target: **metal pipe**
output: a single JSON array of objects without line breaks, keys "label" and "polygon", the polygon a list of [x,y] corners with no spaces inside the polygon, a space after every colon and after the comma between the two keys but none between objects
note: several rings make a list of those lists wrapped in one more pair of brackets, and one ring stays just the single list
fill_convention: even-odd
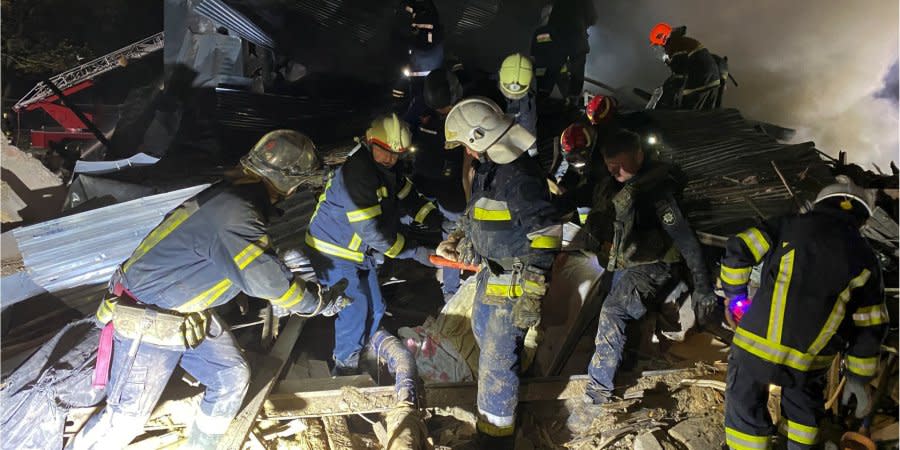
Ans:
[{"label": "metal pipe", "polygon": [[372,337],[369,344],[374,350],[378,360],[386,363],[388,370],[395,378],[395,393],[398,401],[416,405],[418,400],[417,389],[417,381],[418,377],[416,364],[412,355],[399,339],[383,329],[379,329]]}]

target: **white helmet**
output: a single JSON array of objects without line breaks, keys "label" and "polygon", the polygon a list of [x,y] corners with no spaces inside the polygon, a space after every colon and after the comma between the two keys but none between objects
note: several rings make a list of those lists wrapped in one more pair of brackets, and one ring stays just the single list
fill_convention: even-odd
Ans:
[{"label": "white helmet", "polygon": [[[839,174],[836,178],[836,183],[827,186],[820,191],[817,196],[814,203],[818,203],[824,200],[837,197],[842,198],[848,202],[852,200],[864,207],[870,217],[873,213],[874,207],[874,197],[870,192],[855,184],[849,177]],[[849,207],[843,209],[852,210],[852,204],[848,203]]]},{"label": "white helmet", "polygon": [[534,144],[536,138],[507,115],[491,100],[481,97],[471,97],[458,102],[449,113],[445,121],[445,146],[450,149],[463,144],[470,150],[480,154],[486,154],[491,161],[500,164],[506,164],[515,160]]},{"label": "white helmet", "polygon": [[242,166],[247,170],[265,179],[273,188],[286,197],[291,195],[304,179],[312,174],[319,166],[315,145],[307,136],[296,131],[283,129],[269,132],[260,139],[249,153],[240,160]]}]

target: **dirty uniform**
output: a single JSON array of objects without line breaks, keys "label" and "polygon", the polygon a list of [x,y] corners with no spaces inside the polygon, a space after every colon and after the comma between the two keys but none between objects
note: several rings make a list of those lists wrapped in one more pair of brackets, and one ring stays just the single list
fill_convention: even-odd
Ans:
[{"label": "dirty uniform", "polygon": [[378,328],[385,309],[376,270],[379,261],[385,256],[391,258],[414,259],[427,264],[428,250],[409,240],[401,232],[401,217],[410,216],[416,222],[436,229],[441,225],[442,219],[434,204],[421,197],[415,190],[411,181],[400,174],[399,164],[390,170],[374,162],[371,151],[364,143],[358,148],[335,173],[328,182],[311,219],[305,241],[311,249],[308,254],[320,282],[328,287],[345,277],[349,282],[344,294],[354,301],[339,313],[335,323],[335,339],[334,358],[336,367],[354,369],[358,366],[359,354],[366,342]]},{"label": "dirty uniform", "polygon": [[588,387],[588,394],[596,403],[608,399],[614,387],[613,380],[621,360],[625,341],[625,327],[627,321],[640,319],[653,304],[661,292],[673,279],[674,265],[684,260],[691,271],[695,294],[711,294],[712,288],[701,247],[678,205],[683,183],[683,176],[677,168],[665,163],[647,160],[637,174],[623,185],[611,177],[604,178],[598,186],[594,196],[594,205],[588,217],[588,228],[598,256],[603,262],[605,245],[610,245],[606,269],[613,273],[612,285],[601,309],[595,343],[595,352],[588,368],[591,381]]},{"label": "dirty uniform", "polygon": [[[297,281],[270,248],[266,232],[271,206],[267,191],[261,183],[236,185],[222,182],[205,190],[170,212],[160,224],[150,232],[112,278],[109,288],[118,296],[103,300],[96,316],[101,323],[111,322],[115,332],[106,409],[91,419],[75,439],[73,448],[122,448],[140,433],[176,366],[180,366],[206,387],[194,425],[199,432],[214,436],[223,434],[238,410],[248,387],[250,370],[232,333],[210,309],[228,302],[240,292],[269,301],[294,312],[311,313],[319,302],[307,293],[302,280]],[[194,323],[208,323],[192,328],[200,344],[186,342],[185,337]]]},{"label": "dirty uniform", "polygon": [[[449,225],[456,222],[462,214],[466,205],[462,171],[464,155],[463,147],[445,149],[444,124],[444,116],[430,109],[410,122],[413,133],[413,142],[417,149],[414,157],[412,181],[421,194],[435,203]],[[443,268],[442,291],[446,299],[458,290],[460,283],[460,270]],[[442,230],[442,236],[445,240],[451,230]]]},{"label": "dirty uniform", "polygon": [[[535,91],[531,89],[526,96],[519,99],[513,99],[505,98],[506,106],[505,112],[513,117],[516,124],[520,125],[528,131],[534,136],[537,136],[537,120],[536,95]],[[537,156],[537,142],[527,149],[530,156]]]},{"label": "dirty uniform", "polygon": [[723,78],[728,76],[720,71],[720,61],[697,41],[691,38],[683,36],[674,36],[667,41],[665,48],[667,53],[671,59],[668,64],[672,73],[663,84],[663,93],[657,105],[657,109],[680,109],[703,110],[713,109],[719,107],[721,103],[719,96],[724,86]]},{"label": "dirty uniform", "polygon": [[483,263],[477,279],[476,296],[473,308],[473,331],[480,348],[477,398],[479,430],[492,437],[512,436],[518,396],[520,354],[526,330],[514,326],[512,315],[513,306],[524,294],[520,284],[523,270],[533,266],[549,273],[555,253],[560,249],[562,229],[555,207],[551,203],[547,185],[534,159],[524,155],[509,164],[501,165],[489,161],[478,164],[473,182],[472,195],[460,224]]},{"label": "dirty uniform", "polygon": [[728,241],[719,276],[729,297],[745,295],[752,267],[762,263],[760,286],[736,330],[728,367],[725,423],[727,444],[733,449],[766,449],[773,430],[767,410],[768,387],[773,384],[782,387],[781,406],[790,449],[811,448],[817,441],[818,423],[824,414],[825,373],[837,352],[845,351],[848,376],[867,379],[875,376],[881,343],[887,330],[889,319],[884,297],[881,271],[875,255],[847,214],[822,206],[807,214],[788,217],[744,231]]}]

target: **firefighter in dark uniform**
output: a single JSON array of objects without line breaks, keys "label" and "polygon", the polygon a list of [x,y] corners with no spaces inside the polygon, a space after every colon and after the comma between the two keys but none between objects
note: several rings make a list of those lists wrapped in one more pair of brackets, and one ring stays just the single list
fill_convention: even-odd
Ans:
[{"label": "firefighter in dark uniform", "polygon": [[335,322],[334,375],[358,374],[360,352],[379,328],[385,309],[376,268],[385,258],[412,259],[430,267],[429,257],[434,251],[404,236],[401,220],[405,218],[434,230],[441,226],[443,219],[436,206],[419,195],[410,180],[400,173],[398,159],[411,148],[411,135],[407,124],[393,114],[376,117],[366,132],[365,138],[328,182],[311,219],[305,241],[310,248],[309,257],[320,281],[329,286],[343,278],[348,280],[346,295],[355,301],[342,311]]},{"label": "firefighter in dark uniform", "polygon": [[406,27],[403,34],[407,42],[409,58],[409,65],[403,69],[403,76],[393,85],[392,92],[394,110],[397,114],[401,114],[408,109],[418,107],[413,102],[421,96],[424,79],[431,71],[441,67],[444,63],[445,54],[443,30],[438,11],[432,0],[404,0],[399,11],[401,18],[400,22]]},{"label": "firefighter in dark uniform", "polygon": [[[426,78],[422,97],[427,108],[422,114],[410,114],[407,120],[410,124],[413,143],[417,150],[414,156],[412,181],[422,195],[435,202],[445,219],[448,226],[454,224],[464,211],[466,202],[463,186],[463,168],[464,152],[461,147],[445,149],[444,128],[445,118],[454,104],[463,97],[463,88],[455,72],[444,68],[433,70]],[[460,273],[458,269],[442,268],[442,292],[446,301],[458,290],[460,283]],[[452,229],[442,230],[442,238],[446,239]]]},{"label": "firefighter in dark uniform", "polygon": [[572,105],[581,93],[584,82],[584,71],[587,55],[590,49],[586,30],[596,22],[596,12],[592,2],[588,0],[564,0],[554,2],[546,22],[533,33],[531,45],[531,56],[534,61],[534,71],[537,82],[538,99],[541,100],[550,96],[554,88],[558,84],[561,96]]},{"label": "firefighter in dark uniform", "polygon": [[547,185],[534,159],[524,154],[536,139],[491,101],[473,96],[458,103],[447,117],[445,133],[448,144],[464,145],[470,156],[477,160],[471,198],[457,230],[438,247],[438,254],[446,258],[470,264],[481,262],[472,316],[474,334],[480,347],[477,404],[478,411],[477,426],[482,448],[512,449],[519,382],[518,375],[519,359],[526,331],[540,322],[541,300],[547,289],[552,261],[561,244],[562,228],[556,210],[550,201]]},{"label": "firefighter in dark uniform", "polygon": [[316,165],[314,146],[305,135],[282,129],[265,135],[241,162],[243,174],[236,181],[219,183],[194,196],[168,214],[118,269],[110,283],[112,296],[101,302],[96,319],[114,332],[113,349],[106,407],[81,430],[70,446],[76,449],[121,449],[140,433],[177,364],[207,388],[189,433],[189,444],[196,448],[214,448],[238,411],[249,384],[250,369],[228,327],[212,310],[241,293],[268,300],[273,304],[302,315],[335,314],[344,302],[334,302],[341,288],[321,296],[317,285],[295,278],[271,249],[266,227],[275,202],[291,195]]},{"label": "firefighter in dark uniform", "polygon": [[646,158],[638,134],[620,129],[607,138],[601,149],[604,162],[611,176],[600,181],[594,195],[594,204],[587,221],[591,244],[601,261],[608,255],[607,270],[613,272],[613,283],[600,312],[595,352],[588,369],[591,380],[587,389],[587,401],[596,405],[609,401],[613,390],[613,379],[622,357],[625,340],[625,326],[627,321],[640,319],[661,291],[673,278],[674,265],[683,260],[690,270],[693,282],[692,304],[699,323],[704,324],[710,320],[717,301],[700,245],[679,207],[678,201],[684,185],[683,176],[674,166]]},{"label": "firefighter in dark uniform", "polygon": [[[846,355],[847,384],[844,389],[844,403],[856,397],[856,417],[863,417],[871,405],[866,386],[876,372],[881,344],[889,322],[878,260],[859,230],[871,213],[871,201],[866,192],[842,176],[838,183],[824,188],[817,197],[813,211],[803,215],[785,217],[767,224],[750,228],[729,239],[719,275],[730,304],[726,312],[738,322],[728,366],[725,423],[727,445],[733,449],[767,449],[773,429],[766,407],[770,384],[782,387],[781,407],[789,449],[811,448],[817,444],[819,422],[824,415],[826,372],[838,351]],[[759,289],[751,300],[746,294],[752,267],[762,263]]]},{"label": "firefighter in dark uniform", "polygon": [[650,39],[651,45],[662,50],[662,59],[671,70],[671,74],[662,85],[662,95],[656,105],[656,109],[681,109],[704,110],[715,109],[721,105],[720,97],[724,89],[724,84],[727,79],[727,59],[714,55],[697,40],[684,35],[684,26],[675,29],[664,23],[659,23],[651,30]]}]

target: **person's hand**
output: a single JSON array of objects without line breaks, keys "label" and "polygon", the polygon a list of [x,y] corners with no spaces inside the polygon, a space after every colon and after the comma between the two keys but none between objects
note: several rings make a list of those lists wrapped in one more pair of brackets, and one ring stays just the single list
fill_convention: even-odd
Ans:
[{"label": "person's hand", "polygon": [[854,413],[855,417],[860,419],[866,416],[871,408],[871,396],[867,388],[867,380],[853,375],[848,375],[847,382],[843,390],[841,401],[842,405],[849,406],[851,398],[856,398]]},{"label": "person's hand", "polygon": [[345,290],[348,285],[348,281],[343,278],[329,288],[327,288],[317,283],[311,282],[306,283],[307,290],[318,294],[320,307],[317,315],[329,317],[336,315],[343,309],[350,305],[354,299],[347,297],[343,295]]},{"label": "person's hand", "polygon": [[429,257],[435,254],[435,251],[429,248],[420,246],[415,249],[413,257],[414,260],[427,267],[435,267],[435,265],[430,261]]},{"label": "person's hand", "polygon": [[448,238],[448,239],[441,242],[438,246],[436,250],[437,255],[448,260],[454,261],[458,261],[459,256],[456,251],[458,240]]},{"label": "person's hand", "polygon": [[478,265],[480,262],[480,257],[475,250],[474,245],[467,237],[462,237],[459,241],[456,247],[456,252],[458,256],[457,261],[469,265]]},{"label": "person's hand", "polygon": [[719,301],[718,297],[713,292],[702,292],[695,289],[691,295],[692,306],[696,318],[697,324],[701,327],[707,326],[715,320],[713,316]]}]

